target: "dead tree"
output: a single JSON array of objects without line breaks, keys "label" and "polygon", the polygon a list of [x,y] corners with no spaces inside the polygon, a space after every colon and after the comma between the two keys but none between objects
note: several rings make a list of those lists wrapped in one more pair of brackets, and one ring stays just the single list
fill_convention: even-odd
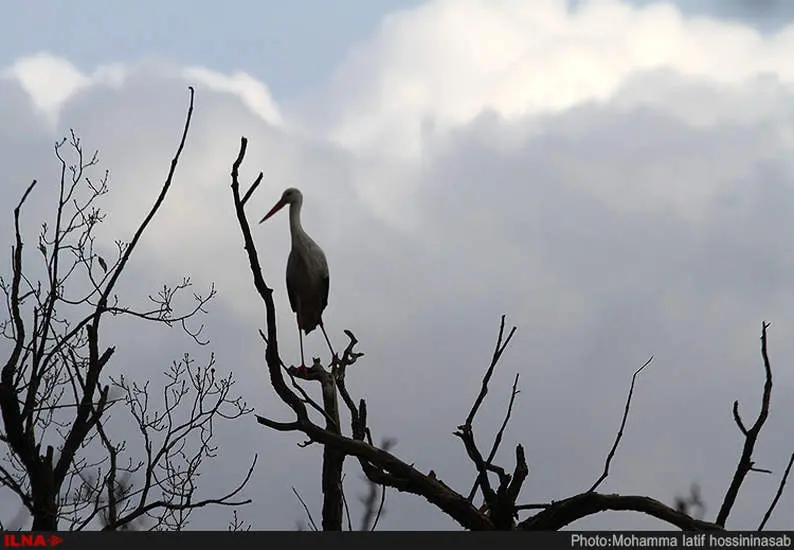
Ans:
[{"label": "dead tree", "polygon": [[[761,340],[765,379],[760,415],[751,427],[746,427],[738,412],[738,403],[734,403],[734,418],[745,439],[741,457],[716,519],[710,522],[693,517],[678,502],[674,507],[647,496],[598,493],[597,489],[607,477],[624,432],[637,377],[651,363],[650,359],[633,373],[619,430],[605,460],[603,471],[591,487],[573,496],[550,502],[529,504],[520,502],[522,487],[529,473],[524,447],[518,443],[514,449],[514,463],[508,468],[494,462],[512,413],[518,390],[519,375],[515,376],[504,419],[487,452],[476,439],[473,427],[474,421],[489,391],[489,381],[516,330],[515,326],[507,331],[503,315],[491,361],[482,380],[481,387],[467,416],[454,433],[461,441],[474,470],[473,485],[464,492],[457,491],[439,479],[434,471],[420,472],[410,462],[400,459],[385,446],[375,446],[367,419],[367,402],[361,398],[357,403],[345,387],[346,370],[363,355],[355,349],[358,342],[352,332],[345,330],[349,343],[341,357],[334,357],[326,367],[317,360],[305,375],[293,367],[286,367],[279,354],[273,291],[266,282],[244,207],[264,177],[261,172],[248,190],[241,196],[239,173],[247,148],[247,139],[243,137],[231,171],[231,187],[237,220],[241,231],[255,288],[265,307],[266,331],[261,335],[265,343],[265,361],[272,388],[295,416],[291,421],[279,421],[257,415],[257,422],[271,430],[302,433],[307,439],[303,446],[316,443],[324,446],[323,481],[323,529],[342,530],[340,511],[345,501],[340,481],[342,464],[346,456],[356,459],[367,479],[373,484],[420,496],[468,530],[558,530],[580,519],[607,511],[631,511],[649,515],[680,529],[691,531],[723,530],[743,480],[751,471],[764,471],[754,467],[752,456],[756,441],[768,414],[772,387],[772,375],[767,354],[767,324],[763,323]],[[322,386],[323,404],[315,403],[301,385],[300,381],[316,381]],[[794,460],[794,455],[781,479],[779,489],[759,527],[763,528],[778,502]],[[341,398],[351,417],[350,436],[343,434],[336,396]],[[312,415],[322,419],[324,427],[314,420]],[[520,513],[534,512],[521,520]],[[329,504],[329,497],[338,501]]]},{"label": "dead tree", "polygon": [[[200,329],[191,328],[191,322],[206,311],[204,307],[215,294],[214,287],[203,295],[191,292],[190,278],[161,288],[143,309],[124,304],[117,293],[117,287],[146,229],[166,198],[188,135],[193,109],[194,90],[190,88],[189,105],[179,144],[160,192],[129,242],[116,241],[114,257],[103,251],[95,236],[105,215],[98,206],[108,189],[108,172],[95,177],[98,153],[86,154],[75,132],[54,146],[61,170],[57,186],[47,192],[56,197],[54,219],[42,223],[36,246],[27,249],[20,222],[27,199],[44,186],[32,181],[13,210],[14,231],[9,277],[0,280],[9,315],[0,325],[10,351],[0,374],[0,410],[3,422],[0,440],[6,451],[0,459],[0,487],[15,494],[21,504],[20,527],[32,519],[33,530],[79,529],[179,529],[185,526],[192,510],[212,504],[235,506],[248,501],[234,500],[252,473],[226,495],[202,499],[196,484],[199,469],[217,451],[212,444],[214,423],[250,412],[245,403],[232,395],[233,378],[217,375],[212,356],[201,366],[188,354],[165,370],[162,387],[106,374],[116,349],[102,342],[103,327],[120,317],[180,328],[201,345]],[[125,437],[113,431],[126,421]],[[187,293],[188,305],[180,302]]]}]

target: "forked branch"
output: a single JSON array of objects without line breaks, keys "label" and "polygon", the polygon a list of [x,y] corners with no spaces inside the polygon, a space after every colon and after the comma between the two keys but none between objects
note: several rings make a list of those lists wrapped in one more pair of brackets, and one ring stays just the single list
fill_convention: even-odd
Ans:
[{"label": "forked branch", "polygon": [[763,321],[761,335],[761,353],[765,377],[759,413],[755,421],[751,427],[747,428],[741,418],[739,411],[738,401],[734,401],[733,410],[734,419],[745,440],[737,467],[730,485],[727,491],[716,519],[717,524],[724,527],[734,505],[740,489],[748,473],[756,469],[752,456],[754,451],[757,440],[769,414],[772,388],[772,371],[767,349],[767,330],[770,324]]}]

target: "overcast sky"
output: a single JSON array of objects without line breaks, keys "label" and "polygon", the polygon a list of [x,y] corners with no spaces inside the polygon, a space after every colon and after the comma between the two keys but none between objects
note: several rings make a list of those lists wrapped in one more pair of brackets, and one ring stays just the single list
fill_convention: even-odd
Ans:
[{"label": "overcast sky", "polygon": [[[340,348],[345,327],[356,332],[367,355],[349,376],[349,389],[368,400],[373,435],[397,438],[396,454],[465,493],[475,474],[452,430],[463,421],[489,360],[501,313],[519,329],[496,375],[478,433],[487,442],[499,425],[515,372],[521,372],[521,392],[501,456],[510,468],[511,444],[524,443],[530,468],[522,502],[557,500],[586,489],[598,477],[621,416],[631,373],[653,354],[654,364],[640,377],[626,434],[603,491],[652,496],[668,503],[698,482],[712,520],[733,474],[743,441],[729,413],[736,398],[748,419],[757,412],[763,378],[758,339],[762,320],[770,321],[770,352],[775,372],[773,411],[756,450],[757,465],[775,473],[750,475],[740,494],[730,528],[755,529],[793,450],[794,332],[794,59],[794,4],[787,1],[478,0],[294,2],[75,2],[30,0],[0,18],[0,158],[2,165],[0,243],[11,244],[10,206],[34,177],[41,181],[26,228],[46,217],[57,174],[51,143],[73,127],[112,173],[102,243],[128,238],[158,192],[181,130],[189,84],[197,88],[194,125],[168,201],[151,227],[122,286],[127,299],[138,304],[162,284],[191,274],[198,288],[214,282],[219,292],[206,323],[220,372],[234,371],[244,398],[261,414],[290,419],[266,380],[258,329],[264,325],[233,213],[228,174],[242,134],[250,138],[244,177],[265,171],[264,183],[249,207],[253,219],[263,214],[289,185],[305,191],[304,227],[327,252],[332,282],[326,325]],[[304,514],[290,488],[294,486],[320,517],[320,449],[298,449],[299,437],[266,431],[249,418],[219,429],[222,459],[201,477],[208,492],[234,484],[255,452],[261,459],[246,494],[255,501],[240,514],[257,529],[292,529]],[[164,367],[188,350],[205,359],[210,351],[160,327],[116,325],[104,337],[119,349],[107,372],[157,381]],[[286,214],[254,229],[268,281],[276,288],[282,353],[288,362],[298,362],[297,337],[283,282],[289,243]],[[457,525],[419,498],[389,493],[383,529],[455,529]],[[649,517],[612,513],[577,522],[574,528],[663,527]],[[194,528],[224,529],[231,515],[225,509],[197,514]],[[791,527],[794,495],[785,495],[768,527]],[[350,500],[357,514],[360,471],[349,461]],[[307,355],[324,353],[322,336],[314,332],[306,339]],[[4,494],[1,510],[17,506]]]}]

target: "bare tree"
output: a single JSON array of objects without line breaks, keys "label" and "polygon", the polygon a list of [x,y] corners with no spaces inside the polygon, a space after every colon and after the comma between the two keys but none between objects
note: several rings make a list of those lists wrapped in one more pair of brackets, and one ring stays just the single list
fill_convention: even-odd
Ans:
[{"label": "bare tree", "polygon": [[[752,457],[756,442],[769,412],[772,384],[772,374],[767,351],[767,323],[762,326],[761,347],[765,379],[760,413],[753,425],[747,428],[738,412],[738,403],[734,403],[734,418],[745,439],[739,462],[715,521],[705,521],[689,514],[691,507],[703,511],[698,493],[671,506],[647,496],[598,493],[597,489],[609,474],[612,461],[619,448],[626,424],[637,378],[650,363],[651,358],[634,372],[617,434],[604,462],[603,472],[587,490],[556,501],[540,503],[520,503],[521,490],[529,472],[523,445],[515,444],[513,464],[509,467],[495,463],[495,458],[511,416],[518,392],[519,375],[515,375],[503,421],[486,453],[474,434],[474,421],[489,392],[489,382],[495,369],[516,331],[515,326],[507,331],[503,315],[491,361],[483,377],[481,387],[467,416],[454,433],[462,442],[465,453],[474,468],[474,483],[464,492],[457,491],[439,479],[433,469],[425,474],[390,452],[387,445],[375,446],[367,418],[367,403],[363,398],[356,402],[345,388],[346,371],[364,354],[356,351],[357,340],[351,331],[345,331],[350,342],[341,357],[334,357],[325,367],[317,359],[307,373],[285,366],[279,354],[273,292],[266,282],[245,211],[245,205],[263,179],[261,172],[248,190],[241,196],[239,173],[247,148],[247,139],[243,137],[231,171],[231,187],[237,220],[240,227],[254,285],[263,303],[266,316],[266,330],[262,335],[265,345],[265,360],[272,388],[295,416],[291,421],[279,421],[257,415],[257,422],[271,430],[302,433],[307,439],[304,445],[319,444],[324,446],[322,480],[324,498],[322,524],[324,530],[343,530],[342,511],[345,501],[342,486],[342,466],[346,457],[354,457],[371,484],[420,496],[468,530],[558,530],[580,519],[607,511],[634,511],[654,517],[680,529],[698,531],[723,530],[742,484],[749,472],[764,471],[755,467]],[[758,528],[763,528],[779,500],[794,460],[794,455],[780,481],[780,487]],[[301,385],[303,381],[319,383],[322,389],[322,404],[316,403]],[[350,415],[350,435],[344,435],[340,419],[338,396]],[[521,513],[533,513],[522,519]]]},{"label": "bare tree", "polygon": [[[237,506],[250,501],[235,500],[250,477],[254,464],[236,488],[221,496],[204,498],[196,484],[201,466],[217,452],[212,444],[215,422],[237,418],[251,411],[241,399],[232,395],[233,377],[217,375],[212,354],[203,365],[188,354],[165,369],[162,387],[105,374],[116,349],[101,342],[102,328],[123,318],[181,328],[198,346],[206,343],[191,322],[206,312],[205,305],[216,295],[213,287],[206,294],[193,293],[190,278],[162,287],[142,309],[123,304],[116,290],[146,229],[166,198],[188,135],[193,109],[194,90],[190,88],[189,105],[179,144],[160,192],[129,242],[116,241],[114,256],[102,255],[96,233],[106,214],[98,206],[108,189],[108,172],[96,176],[98,153],[86,154],[75,132],[54,146],[61,169],[57,187],[54,219],[43,223],[33,252],[23,255],[24,240],[20,222],[27,199],[41,186],[34,180],[26,189],[13,212],[14,238],[9,278],[0,279],[9,315],[0,325],[11,350],[0,374],[0,409],[3,421],[0,439],[6,450],[0,461],[0,486],[18,496],[23,511],[15,521],[25,524],[31,516],[33,530],[104,528],[108,530],[135,529],[182,529],[193,510],[209,505]],[[123,429],[127,436],[113,435]]]}]

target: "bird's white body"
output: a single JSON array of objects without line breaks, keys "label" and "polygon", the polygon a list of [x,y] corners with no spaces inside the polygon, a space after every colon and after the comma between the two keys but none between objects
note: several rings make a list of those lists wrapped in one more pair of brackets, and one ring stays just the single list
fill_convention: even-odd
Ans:
[{"label": "bird's white body", "polygon": [[329,288],[329,272],[325,255],[319,245],[303,230],[300,219],[302,196],[298,194],[299,200],[290,203],[290,209],[289,216],[292,247],[288,259],[286,273],[286,280],[289,299],[293,311],[297,314],[300,327],[307,335],[321,323],[321,315],[327,304]]},{"label": "bird's white body", "polygon": [[286,278],[287,291],[291,307],[296,316],[301,344],[301,359],[303,364],[302,332],[308,334],[320,325],[333,356],[333,350],[322,323],[322,314],[327,305],[329,290],[329,272],[325,254],[318,244],[303,230],[300,217],[303,198],[302,194],[298,189],[288,188],[277,203],[262,219],[260,223],[266,220],[286,205],[290,205],[289,216],[292,247],[287,261]]}]

